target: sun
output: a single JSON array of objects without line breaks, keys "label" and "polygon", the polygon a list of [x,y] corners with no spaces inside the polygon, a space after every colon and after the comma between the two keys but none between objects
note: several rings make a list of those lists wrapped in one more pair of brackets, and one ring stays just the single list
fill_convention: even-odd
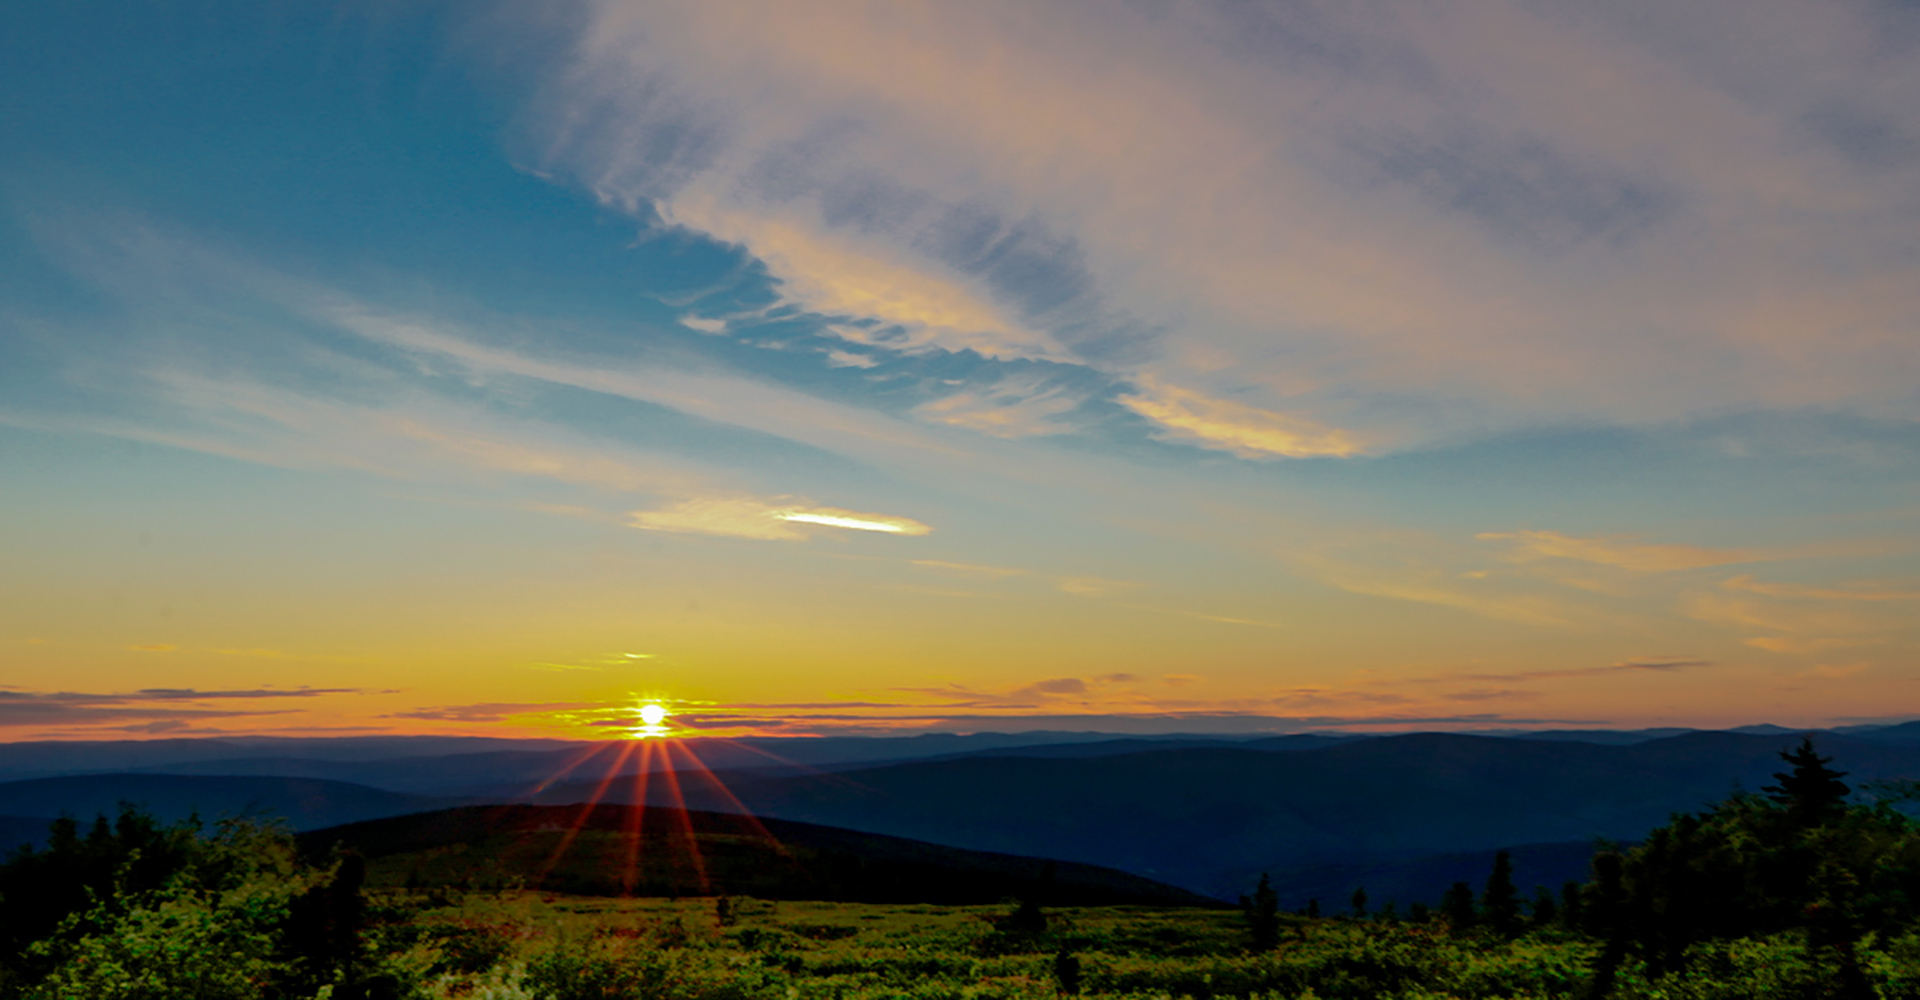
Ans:
[{"label": "sun", "polygon": [[671,730],[664,724],[671,714],[663,704],[657,701],[640,701],[634,711],[633,723],[627,734],[630,739],[643,739],[669,736]]}]

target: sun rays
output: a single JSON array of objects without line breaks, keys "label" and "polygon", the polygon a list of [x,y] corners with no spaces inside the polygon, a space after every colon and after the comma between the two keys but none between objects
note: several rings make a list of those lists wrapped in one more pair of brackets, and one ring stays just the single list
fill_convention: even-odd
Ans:
[{"label": "sun rays", "polygon": [[[582,849],[582,833],[601,830],[619,835],[611,851],[601,853],[602,862],[616,868],[614,880],[628,896],[660,891],[706,895],[714,891],[710,865],[701,843],[701,833],[721,831],[762,841],[782,857],[791,856],[728,785],[725,777],[700,757],[695,742],[751,751],[783,767],[814,770],[753,746],[711,736],[689,741],[667,725],[672,713],[662,701],[648,700],[636,705],[626,739],[605,742],[584,750],[526,793],[528,800],[563,794],[572,810],[560,828],[539,831],[559,835],[538,873],[536,884],[543,884],[555,875],[571,852]],[[576,799],[568,790],[584,791]]]}]

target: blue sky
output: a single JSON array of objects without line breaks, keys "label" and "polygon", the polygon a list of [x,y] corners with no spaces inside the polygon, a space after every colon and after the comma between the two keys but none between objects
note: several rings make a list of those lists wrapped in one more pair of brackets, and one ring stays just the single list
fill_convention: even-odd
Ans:
[{"label": "blue sky", "polygon": [[339,4],[193,4],[98,12],[40,4],[0,14],[0,581],[1,721],[12,738],[115,732],[592,730],[654,697],[692,728],[773,733],[1085,724],[1142,729],[1812,723],[1919,715],[1913,670],[1920,288],[1920,18],[1897,4],[1569,8],[1486,2],[1427,12],[1371,5],[1061,3],[1038,4]]}]

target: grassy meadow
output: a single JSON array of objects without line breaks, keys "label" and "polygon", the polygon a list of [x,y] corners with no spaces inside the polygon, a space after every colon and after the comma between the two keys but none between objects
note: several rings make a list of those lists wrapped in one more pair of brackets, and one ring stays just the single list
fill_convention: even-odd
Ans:
[{"label": "grassy meadow", "polygon": [[[1047,908],[1044,930],[1007,931],[1015,905],[959,907],[718,899],[618,899],[509,892],[446,897],[388,896],[387,911],[408,916],[379,932],[399,965],[413,970],[433,997],[690,1000],[987,1000],[1058,997],[1066,993],[1159,1000],[1228,997],[1320,998],[1569,997],[1576,994],[1601,946],[1589,937],[1557,927],[1538,928],[1515,938],[1450,930],[1444,922],[1282,915],[1282,940],[1271,952],[1249,950],[1247,921],[1238,910],[1126,907]],[[1612,995],[1655,998],[1810,997],[1836,994],[1834,973],[1811,954],[1804,935],[1785,934],[1705,950],[1689,972],[1653,978],[1634,962],[1622,969]],[[1920,937],[1869,943],[1862,951],[1880,997],[1920,997]]]}]

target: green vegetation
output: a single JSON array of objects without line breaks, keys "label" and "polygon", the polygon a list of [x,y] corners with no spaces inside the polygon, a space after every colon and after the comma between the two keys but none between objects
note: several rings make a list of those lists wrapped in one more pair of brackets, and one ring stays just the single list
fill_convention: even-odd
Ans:
[{"label": "green vegetation", "polygon": [[1888,804],[1851,804],[1840,774],[1804,743],[1777,785],[1674,820],[1634,849],[1600,851],[1587,885],[1523,898],[1502,855],[1479,892],[1460,883],[1433,910],[1415,905],[1404,918],[1356,893],[1347,916],[1283,914],[1264,878],[1239,908],[1044,905],[1036,893],[986,906],[770,900],[741,896],[662,898],[567,895],[509,887],[478,889],[374,879],[355,853],[303,860],[285,833],[242,823],[160,825],[132,810],[83,834],[70,820],[57,825],[47,849],[17,854],[0,872],[0,996],[32,999],[411,1000],[464,997],[485,1000],[1041,1000],[1070,994],[1147,1000],[1247,998],[1565,998],[1569,1000],[1920,999],[1920,828]]}]

